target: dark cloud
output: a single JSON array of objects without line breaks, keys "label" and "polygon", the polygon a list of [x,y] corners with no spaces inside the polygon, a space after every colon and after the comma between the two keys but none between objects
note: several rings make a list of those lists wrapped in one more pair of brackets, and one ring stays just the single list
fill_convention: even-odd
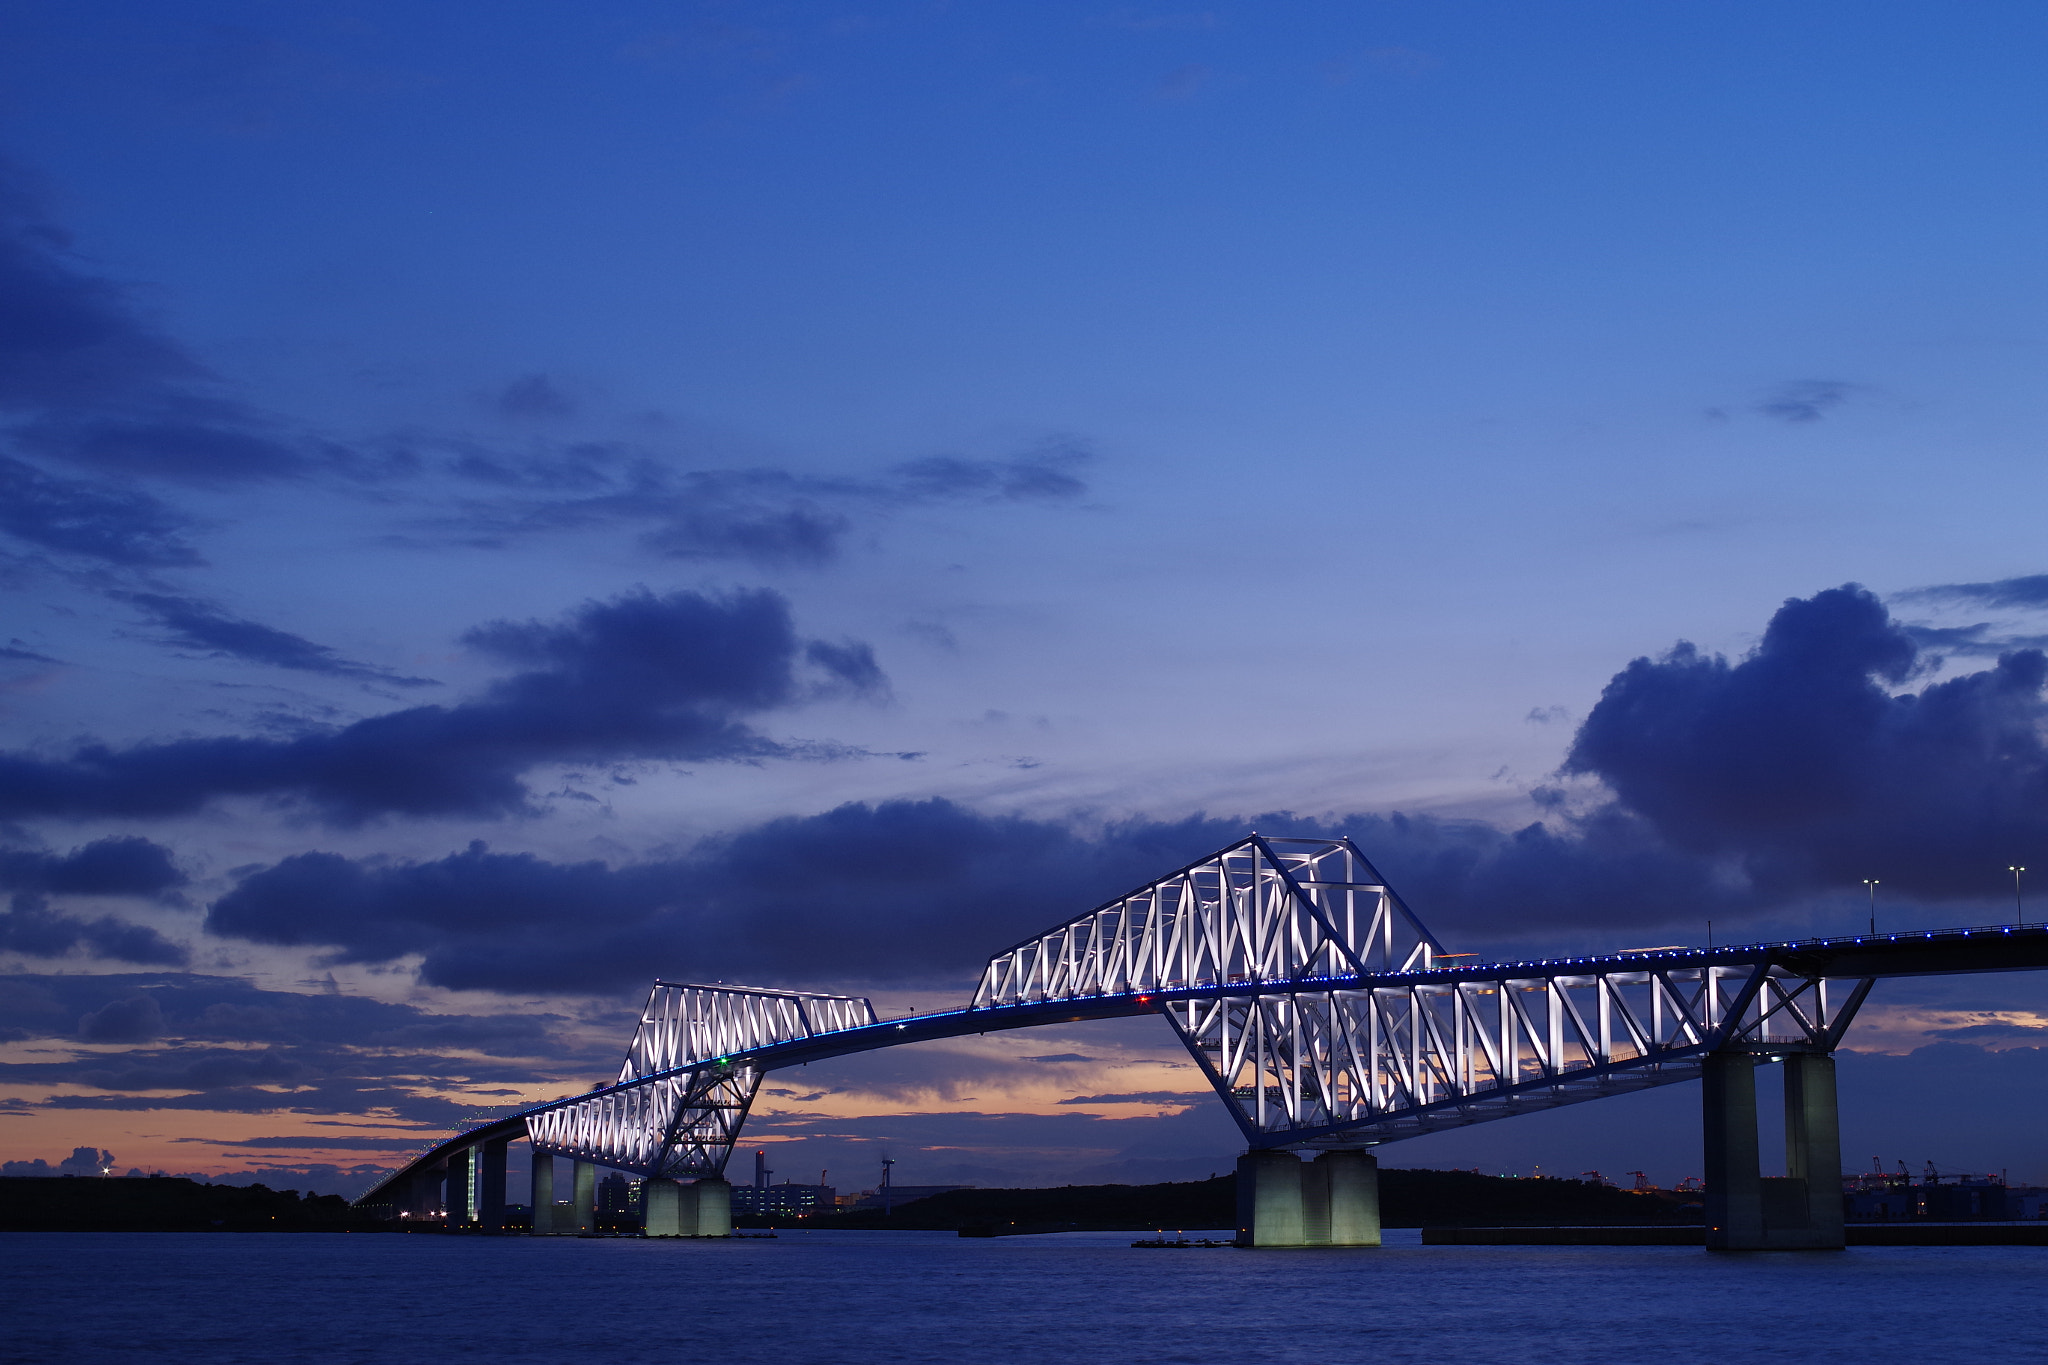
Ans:
[{"label": "dark cloud", "polygon": [[982,815],[943,800],[848,805],[816,817],[783,819],[703,845],[686,858],[610,868],[601,863],[557,864],[525,854],[493,854],[480,844],[438,862],[376,865],[327,853],[305,853],[250,875],[212,907],[206,923],[217,934],[271,943],[330,947],[345,959],[381,961],[419,952],[423,980],[456,988],[608,991],[628,987],[655,973],[784,980],[929,978],[961,971],[996,948],[1200,851],[1216,830],[1179,837],[1153,826],[1113,841],[1090,841],[1061,824]]},{"label": "dark cloud", "polygon": [[1896,594],[1901,600],[1950,600],[1990,607],[2031,608],[2048,606],[2048,574],[2022,576],[1985,582],[1932,585]]},{"label": "dark cloud", "polygon": [[139,994],[109,1003],[84,1015],[80,1020],[78,1034],[82,1041],[97,1043],[140,1043],[154,1040],[163,1034],[164,1020],[161,1008],[153,995]]},{"label": "dark cloud", "polygon": [[526,420],[563,418],[573,415],[576,409],[574,402],[546,375],[535,374],[521,377],[511,383],[497,395],[494,406],[504,416]]},{"label": "dark cloud", "polygon": [[[122,417],[103,412],[67,413],[18,426],[13,433],[20,449],[33,455],[63,460],[113,475],[140,476],[204,485],[298,477],[310,472],[315,465],[306,448],[240,404],[176,393],[153,396],[155,401]],[[335,447],[325,453],[339,457],[347,453]]]},{"label": "dark cloud", "polygon": [[33,957],[53,958],[76,954],[143,964],[183,965],[187,951],[149,928],[106,916],[88,919],[53,910],[43,892],[151,896],[162,898],[186,880],[169,861],[167,851],[144,839],[129,837],[100,840],[63,856],[20,850],[0,851],[0,886],[16,889],[6,912],[0,914],[0,948]]},{"label": "dark cloud", "polygon": [[21,975],[0,977],[0,1024],[27,1038],[73,1037],[81,1017],[142,996],[154,1002],[161,1022],[158,1035],[181,1043],[217,1045],[231,1051],[256,1042],[278,1047],[329,1049],[366,1048],[401,1051],[458,1050],[511,1059],[578,1052],[560,1036],[562,1016],[521,1010],[503,1014],[431,1014],[415,1007],[336,993],[305,994],[261,989],[242,979],[176,972],[97,975]]},{"label": "dark cloud", "polygon": [[187,950],[152,929],[107,916],[88,919],[53,910],[44,896],[20,891],[10,898],[8,910],[0,914],[0,949],[36,958],[56,958],[77,955],[142,964],[183,965],[189,957]]},{"label": "dark cloud", "polygon": [[124,392],[138,385],[187,382],[205,378],[204,370],[172,342],[139,320],[130,290],[82,271],[69,258],[69,237],[42,214],[30,176],[18,166],[0,167],[0,403],[12,408],[46,408],[94,402],[111,392]]},{"label": "dark cloud", "polygon": [[125,836],[100,839],[62,855],[32,850],[0,850],[0,889],[66,894],[159,896],[185,884],[186,878],[174,865],[169,850],[141,837]]},{"label": "dark cloud", "polygon": [[0,531],[41,549],[129,568],[155,568],[197,565],[202,562],[196,550],[182,538],[190,520],[155,498],[134,490],[90,481],[55,477],[16,459],[0,456]]},{"label": "dark cloud", "polygon": [[642,535],[641,545],[662,557],[682,560],[739,559],[770,567],[786,565],[816,567],[836,558],[852,522],[847,516],[821,507],[805,498],[784,506],[704,505],[678,509],[659,527]]},{"label": "dark cloud", "polygon": [[421,1137],[389,1138],[349,1136],[292,1135],[241,1139],[186,1138],[172,1139],[178,1143],[199,1144],[223,1148],[346,1150],[409,1152],[421,1147]]},{"label": "dark cloud", "polygon": [[[385,1114],[448,1127],[469,1119],[477,1111],[475,1102],[446,1099],[427,1086],[396,1086],[365,1078],[307,1084],[305,1071],[286,1064],[275,1069],[294,1078],[288,1089],[249,1085],[227,1085],[178,1094],[148,1093],[164,1089],[179,1089],[213,1070],[199,1064],[182,1068],[101,1068],[74,1078],[81,1084],[115,1083],[112,1088],[139,1093],[57,1094],[43,1101],[41,1107],[51,1110],[141,1112],[164,1110],[207,1113],[338,1115]],[[396,1065],[411,1062],[411,1077],[431,1078],[431,1084],[459,1084],[466,1079],[447,1070],[436,1057],[380,1059]],[[234,1059],[222,1059],[219,1071],[268,1072]],[[24,1068],[0,1066],[0,1073],[16,1085],[36,1078],[14,1076]],[[514,1096],[519,1092],[508,1087],[498,1093]],[[533,1072],[519,1079],[531,1082]]]},{"label": "dark cloud", "polygon": [[[246,981],[176,972],[114,975],[28,975],[0,977],[0,1036],[98,1044],[69,1058],[45,1047],[36,1059],[0,1065],[0,1083],[13,1088],[72,1087],[34,1102],[39,1108],[286,1113],[341,1116],[381,1115],[386,1122],[445,1127],[475,1112],[476,1100],[448,1096],[451,1090],[503,1095],[507,1104],[539,1087],[569,1093],[614,1070],[617,1059],[610,1028],[596,1052],[564,1030],[563,1016],[528,1009],[497,1015],[433,1015],[411,1006],[331,993],[308,995],[258,989]],[[345,1149],[369,1144],[342,1137],[303,1144]],[[563,1067],[576,1079],[557,1081]]]},{"label": "dark cloud", "polygon": [[2038,1041],[2048,1037],[2048,1026],[2033,1026],[2003,1021],[1925,1030],[1923,1035],[1940,1040],[1964,1042],[2010,1040]]},{"label": "dark cloud", "polygon": [[1610,683],[1574,741],[1567,767],[1602,779],[1628,811],[1674,848],[1738,861],[1753,883],[1787,894],[1877,877],[1901,891],[1941,899],[1994,892],[2008,863],[2048,854],[2048,750],[2042,738],[2048,659],[2038,649],[2006,653],[1994,666],[1911,691],[1893,692],[1924,664],[1917,645],[1871,593],[1851,585],[1785,603],[1752,653],[1735,664],[1682,643],[1660,659],[1637,659]]},{"label": "dark cloud", "polygon": [[115,597],[139,608],[170,632],[173,644],[207,651],[212,657],[231,657],[269,666],[406,687],[437,686],[435,680],[400,675],[383,668],[350,661],[332,649],[280,630],[225,613],[216,605],[199,599],[154,593],[121,592]]},{"label": "dark cloud", "polygon": [[497,622],[464,637],[472,647],[528,668],[492,684],[479,699],[452,706],[424,706],[284,739],[237,737],[179,740],[120,749],[90,743],[59,759],[19,753],[0,755],[0,817],[168,816],[193,810],[218,797],[247,795],[297,798],[337,821],[357,821],[384,814],[498,816],[530,808],[523,773],[547,763],[750,760],[802,752],[761,736],[740,718],[836,692],[860,692],[880,684],[872,658],[857,645],[807,646],[794,632],[786,600],[771,592],[653,594],[643,591],[583,606],[562,624]]},{"label": "dark cloud", "polygon": [[1057,1104],[1071,1106],[1097,1104],[1139,1103],[1161,1105],[1190,1105],[1209,1099],[1213,1092],[1205,1091],[1174,1092],[1170,1091],[1148,1091],[1127,1093],[1080,1096],[1059,1100]]},{"label": "dark cloud", "polygon": [[930,457],[900,464],[890,471],[903,497],[913,499],[953,499],[975,496],[1017,501],[1075,499],[1086,493],[1086,486],[1072,471],[1088,458],[1080,449],[1069,446],[1055,446],[1020,457],[1004,460],[973,460],[956,457]]},{"label": "dark cloud", "polygon": [[31,1160],[11,1160],[0,1164],[0,1177],[56,1177],[68,1175],[98,1177],[105,1167],[113,1166],[116,1161],[114,1153],[93,1147],[77,1147],[68,1158],[60,1160],[53,1165],[42,1158]]},{"label": "dark cloud", "polygon": [[1860,386],[1839,381],[1821,380],[1803,380],[1782,384],[1754,406],[1757,412],[1790,423],[1800,424],[1819,421],[1829,412],[1843,404]]},{"label": "dark cloud", "polygon": [[222,395],[213,374],[143,316],[135,291],[94,273],[70,252],[68,238],[40,210],[28,177],[17,168],[0,166],[0,414],[9,424],[6,434],[19,451],[111,472],[207,483],[297,474],[308,464],[308,452],[253,413]]},{"label": "dark cloud", "polygon": [[1757,894],[1694,856],[1667,848],[1643,822],[1611,810],[1555,831],[1539,824],[1511,834],[1480,824],[1401,816],[1356,816],[1334,823],[1282,814],[1128,823],[1090,834],[1064,822],[989,815],[940,799],[847,805],[817,816],[785,818],[703,844],[682,858],[622,865],[554,863],[525,854],[494,854],[482,845],[432,863],[379,863],[308,852],[250,874],[210,910],[211,932],[265,943],[328,948],[343,960],[388,961],[419,953],[423,980],[446,987],[521,992],[622,990],[653,974],[795,983],[897,981],[964,984],[992,952],[1240,837],[1246,828],[1354,836],[1439,927],[1508,938],[1567,925],[1629,925],[1755,909]]}]

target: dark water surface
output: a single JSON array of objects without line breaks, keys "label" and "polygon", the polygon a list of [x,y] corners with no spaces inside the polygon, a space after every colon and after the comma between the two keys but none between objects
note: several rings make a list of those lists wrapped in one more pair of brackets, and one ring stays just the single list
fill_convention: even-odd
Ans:
[{"label": "dark water surface", "polygon": [[1075,1234],[983,1240],[919,1233],[819,1233],[716,1243],[376,1235],[0,1234],[0,1361],[71,1365],[412,1362],[777,1362],[782,1365],[882,1362],[1088,1362],[1284,1362],[1490,1365],[1494,1362],[1727,1365],[1756,1361],[1896,1363],[2048,1361],[2048,1248],[1856,1248],[1846,1252],[1714,1256],[1689,1248],[1422,1247],[1414,1232],[1392,1232],[1382,1250],[1133,1250],[1130,1234]]}]

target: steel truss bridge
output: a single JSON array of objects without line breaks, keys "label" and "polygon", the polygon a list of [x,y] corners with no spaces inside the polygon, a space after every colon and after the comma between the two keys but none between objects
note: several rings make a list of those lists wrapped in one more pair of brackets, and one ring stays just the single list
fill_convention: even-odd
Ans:
[{"label": "steel truss bridge", "polygon": [[444,1167],[458,1153],[496,1143],[527,1137],[535,1152],[665,1180],[720,1177],[767,1073],[885,1047],[1044,1025],[1155,1014],[1169,1022],[1253,1150],[1348,1150],[1702,1077],[1713,1058],[1831,1054],[1877,978],[2048,968],[2048,926],[2000,926],[1700,948],[1670,947],[1584,957],[1483,963],[1448,954],[1352,842],[1253,835],[991,958],[967,1007],[883,1021],[862,997],[657,981],[616,1082],[460,1132],[381,1181],[356,1202],[393,1202],[409,1177]]}]

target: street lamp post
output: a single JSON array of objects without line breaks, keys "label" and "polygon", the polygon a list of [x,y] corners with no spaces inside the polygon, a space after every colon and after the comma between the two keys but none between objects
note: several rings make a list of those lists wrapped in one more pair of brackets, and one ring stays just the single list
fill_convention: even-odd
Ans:
[{"label": "street lamp post", "polygon": [[2021,894],[2021,875],[2027,869],[2023,866],[2013,864],[2008,870],[2013,874],[2015,897],[2016,923],[2023,926],[2025,922]]},{"label": "street lamp post", "polygon": [[1881,883],[1876,879],[1864,879],[1864,883],[1869,891],[1869,933],[1874,937],[1876,932],[1875,923],[1875,887]]}]

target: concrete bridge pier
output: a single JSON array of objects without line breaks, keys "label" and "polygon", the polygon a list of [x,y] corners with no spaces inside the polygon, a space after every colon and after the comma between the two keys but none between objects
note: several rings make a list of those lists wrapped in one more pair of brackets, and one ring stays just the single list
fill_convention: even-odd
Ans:
[{"label": "concrete bridge pier", "polygon": [[729,1236],[733,1230],[731,1207],[731,1183],[723,1178],[714,1176],[697,1180],[690,1187],[694,1209],[695,1236],[720,1237]]},{"label": "concrete bridge pier", "polygon": [[488,1232],[501,1233],[505,1230],[507,1197],[507,1151],[511,1139],[506,1137],[487,1140],[471,1150],[478,1162],[477,1221]]},{"label": "concrete bridge pier", "polygon": [[1322,1152],[1310,1165],[1309,1169],[1324,1169],[1320,1183],[1327,1192],[1327,1243],[1341,1246],[1378,1246],[1382,1243],[1377,1157],[1365,1150],[1341,1149]]},{"label": "concrete bridge pier", "polygon": [[471,1204],[472,1181],[471,1168],[475,1157],[474,1148],[462,1148],[451,1154],[448,1162],[443,1200],[446,1227],[453,1228],[466,1225],[472,1221],[474,1211]]},{"label": "concrete bridge pier", "polygon": [[580,1235],[594,1234],[596,1230],[595,1205],[596,1167],[590,1162],[572,1161],[572,1191],[574,1232]]},{"label": "concrete bridge pier", "polygon": [[1805,1198],[1804,1223],[1813,1247],[1837,1250],[1845,1246],[1844,1213],[1835,1066],[1833,1056],[1821,1053],[1789,1054],[1784,1063],[1784,1085],[1788,1182],[1803,1181]]},{"label": "concrete bridge pier", "polygon": [[1792,1053],[1784,1057],[1787,1177],[1761,1177],[1755,1078],[1756,1056],[1740,1052],[1715,1052],[1706,1055],[1702,1090],[1706,1193],[1706,1245],[1711,1251],[1841,1249],[1845,1244],[1841,1198],[1841,1173],[1833,1057],[1823,1053]]},{"label": "concrete bridge pier", "polygon": [[431,1217],[438,1205],[438,1173],[431,1170],[415,1170],[390,1187],[390,1205],[396,1213],[414,1220]]},{"label": "concrete bridge pier", "polygon": [[652,1237],[724,1237],[732,1232],[730,1183],[719,1177],[708,1177],[686,1184],[670,1179],[650,1179],[645,1184],[644,1225],[646,1235]]},{"label": "concrete bridge pier", "polygon": [[1381,1241],[1376,1158],[1361,1150],[1328,1150],[1306,1164],[1289,1151],[1259,1148],[1240,1157],[1237,1170],[1238,1245],[1243,1247],[1378,1246]]},{"label": "concrete bridge pier", "polygon": [[531,1234],[538,1236],[554,1235],[557,1230],[554,1225],[555,1205],[554,1158],[549,1153],[535,1152],[531,1155],[530,1178]]},{"label": "concrete bridge pier", "polygon": [[682,1234],[681,1208],[683,1187],[672,1179],[648,1178],[643,1188],[643,1230],[647,1237],[674,1237]]},{"label": "concrete bridge pier", "polygon": [[1255,1149],[1238,1158],[1236,1178],[1237,1218],[1237,1244],[1244,1247],[1305,1246],[1305,1212],[1302,1185],[1301,1162],[1292,1152],[1276,1149]]}]

